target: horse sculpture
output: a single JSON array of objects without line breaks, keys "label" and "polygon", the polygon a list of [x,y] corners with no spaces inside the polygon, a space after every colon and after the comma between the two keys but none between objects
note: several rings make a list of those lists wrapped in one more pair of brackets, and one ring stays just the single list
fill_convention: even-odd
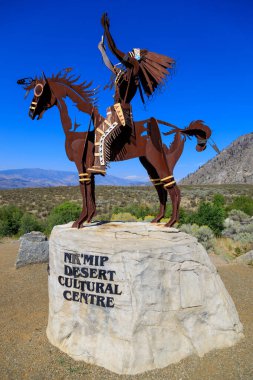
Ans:
[{"label": "horse sculpture", "polygon": [[[125,127],[118,136],[114,136],[110,153],[109,161],[121,161],[138,157],[148,174],[152,183],[155,187],[160,201],[160,209],[158,214],[151,222],[158,222],[164,217],[168,192],[172,203],[172,215],[166,226],[170,227],[179,219],[180,191],[173,177],[173,170],[182,152],[187,136],[195,136],[197,140],[196,151],[203,151],[206,147],[207,141],[211,134],[211,130],[200,120],[191,122],[187,128],[181,129],[169,123],[153,118],[140,121],[135,121],[133,127]],[[65,72],[61,72],[49,78],[44,75],[38,79],[26,78],[19,80],[17,84],[22,84],[25,90],[34,90],[34,94],[29,111],[29,116],[34,120],[36,116],[39,120],[46,111],[54,106],[58,108],[66,139],[65,144],[66,153],[69,160],[74,162],[78,170],[80,186],[83,202],[81,214],[72,227],[81,228],[84,222],[90,222],[96,211],[95,196],[95,185],[94,174],[87,173],[87,169],[94,164],[94,131],[80,132],[72,131],[72,124],[64,98],[69,97],[79,110],[90,115],[95,130],[104,120],[96,107],[95,98],[97,91],[91,89],[91,83],[84,82],[78,83],[79,78]],[[172,144],[168,148],[162,141],[158,124],[169,126],[173,129],[163,135],[175,134]]]}]

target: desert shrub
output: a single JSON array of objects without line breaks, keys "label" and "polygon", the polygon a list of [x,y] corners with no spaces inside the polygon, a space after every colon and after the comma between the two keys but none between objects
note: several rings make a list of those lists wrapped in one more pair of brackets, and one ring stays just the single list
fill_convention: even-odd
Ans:
[{"label": "desert shrub", "polygon": [[120,212],[122,213],[114,214],[112,215],[111,220],[112,221],[120,221],[129,222],[133,222],[137,221],[137,220],[136,216],[135,216],[128,212]]},{"label": "desert shrub", "polygon": [[[248,224],[242,224],[240,228],[240,232],[244,232],[251,233],[253,234],[253,219],[252,222]],[[253,241],[252,242],[253,244]]]},{"label": "desert shrub", "polygon": [[75,203],[73,202],[65,202],[57,206],[52,210],[47,219],[46,233],[50,233],[52,229],[55,225],[64,224],[77,219],[79,216],[81,211],[81,207]]},{"label": "desert shrub", "polygon": [[111,217],[109,213],[101,213],[101,214],[94,216],[93,221],[108,221],[112,218]]},{"label": "desert shrub", "polygon": [[247,220],[249,219],[249,215],[242,211],[238,209],[232,209],[228,214],[228,218],[234,221],[236,221],[243,222],[241,221]]},{"label": "desert shrub", "polygon": [[155,217],[152,215],[147,215],[144,217],[144,221],[147,222],[151,222]]},{"label": "desert shrub", "polygon": [[[163,218],[170,218],[172,213],[172,207],[171,203],[168,202],[166,206],[165,217]],[[155,216],[158,212],[158,208],[156,213],[155,211]]]},{"label": "desert shrub", "polygon": [[199,228],[199,226],[195,224],[182,224],[179,228],[179,230],[195,237],[196,237],[197,232]]},{"label": "desert shrub", "polygon": [[204,225],[207,226],[212,229],[212,230],[216,236],[220,236],[224,226],[223,227],[225,216],[225,212],[223,208],[223,207],[211,203],[205,202],[201,202],[198,208],[197,212],[191,214],[189,217],[188,223],[194,224],[194,223],[200,226]]},{"label": "desert shrub", "polygon": [[234,235],[233,239],[236,241],[238,241],[243,244],[252,243],[253,245],[253,233],[247,232],[239,232],[238,234]]},{"label": "desert shrub", "polygon": [[22,235],[26,233],[28,233],[32,231],[42,231],[44,230],[44,226],[32,215],[28,213],[24,213],[20,221],[19,234]]},{"label": "desert shrub", "polygon": [[214,240],[214,245],[213,249],[215,254],[225,257],[227,259],[232,259],[241,255],[247,252],[251,249],[251,244],[249,243],[243,243],[239,241],[234,241],[236,240],[226,237],[222,237]]},{"label": "desert shrub", "polygon": [[180,207],[179,212],[179,225],[188,224],[190,220],[192,214],[193,213],[189,211],[187,212],[184,208]]},{"label": "desert shrub", "polygon": [[153,214],[153,212],[152,208],[146,205],[142,204],[131,204],[124,207],[121,207],[117,206],[113,207],[112,214],[122,214],[126,213],[130,214],[138,219],[142,219],[142,221],[145,217],[145,216]]},{"label": "desert shrub", "polygon": [[242,249],[240,247],[236,247],[234,250],[234,255],[236,256],[240,256],[242,253]]},{"label": "desert shrub", "polygon": [[212,230],[207,226],[199,226],[195,224],[184,224],[179,227],[180,231],[187,233],[197,238],[198,242],[199,242],[205,247],[207,251],[211,250],[213,248],[214,238],[214,234]]},{"label": "desert shrub", "polygon": [[253,216],[253,200],[251,197],[242,195],[235,198],[228,208],[230,210],[234,209],[243,211],[245,213],[251,216]]},{"label": "desert shrub", "polygon": [[214,194],[213,197],[213,204],[217,206],[221,206],[221,207],[225,205],[225,198],[222,194],[216,193],[218,194]]},{"label": "desert shrub", "polygon": [[214,233],[213,232],[208,226],[200,226],[197,232],[196,237],[198,240],[206,249],[208,251],[212,248],[213,248]]},{"label": "desert shrub", "polygon": [[241,224],[238,222],[233,222],[226,220],[224,224],[225,225],[225,229],[222,232],[222,236],[230,237],[232,238],[237,234],[240,232]]},{"label": "desert shrub", "polygon": [[190,202],[190,207],[192,208],[196,208],[197,204],[197,203],[196,199],[191,199]]},{"label": "desert shrub", "polygon": [[160,223],[168,223],[170,219],[171,218],[165,218],[167,217],[163,218],[160,220]]},{"label": "desert shrub", "polygon": [[19,230],[20,226],[20,222],[23,215],[23,211],[17,207],[13,205],[7,205],[9,206],[4,206],[0,208],[0,236],[11,236],[17,234]]},{"label": "desert shrub", "polygon": [[243,243],[252,243],[253,245],[253,220],[248,218],[250,217],[249,216],[243,212],[239,210],[232,210],[229,215],[229,218],[225,220],[224,224],[225,228],[222,232],[223,237],[224,236],[229,237],[236,241],[240,241]]}]

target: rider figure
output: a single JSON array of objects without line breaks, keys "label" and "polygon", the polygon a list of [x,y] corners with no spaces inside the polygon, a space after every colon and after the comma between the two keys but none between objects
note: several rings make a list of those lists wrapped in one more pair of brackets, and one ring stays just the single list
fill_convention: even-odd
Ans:
[{"label": "rider figure", "polygon": [[124,67],[124,69],[118,67],[112,64],[107,55],[105,49],[103,36],[98,46],[103,58],[104,63],[114,75],[114,85],[115,89],[114,100],[114,105],[107,109],[107,115],[103,122],[95,130],[95,155],[94,165],[86,170],[89,173],[105,175],[106,164],[110,159],[110,149],[112,141],[121,134],[122,128],[126,126],[132,128],[133,122],[131,107],[130,103],[139,88],[141,98],[144,103],[141,83],[146,95],[150,96],[156,88],[163,80],[168,73],[167,69],[172,67],[174,62],[171,58],[153,53],[137,48],[126,54],[118,49],[109,31],[109,20],[106,13],[104,14],[101,21],[107,41],[109,47],[111,51],[117,58]]}]

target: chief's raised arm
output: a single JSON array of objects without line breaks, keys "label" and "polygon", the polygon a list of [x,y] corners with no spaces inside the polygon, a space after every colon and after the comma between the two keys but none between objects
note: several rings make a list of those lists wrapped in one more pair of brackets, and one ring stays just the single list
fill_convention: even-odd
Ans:
[{"label": "chief's raised arm", "polygon": [[113,54],[119,59],[122,64],[129,68],[133,68],[136,70],[138,70],[139,65],[137,60],[135,58],[131,57],[130,57],[128,53],[126,54],[117,48],[117,47],[114,40],[111,35],[109,28],[110,24],[109,19],[106,13],[104,13],[101,20],[102,25],[104,29],[104,33],[108,43],[108,45]]},{"label": "chief's raised arm", "polygon": [[109,59],[106,53],[105,46],[104,47],[103,35],[102,38],[98,45],[98,49],[100,50],[102,57],[104,63],[108,69],[114,73],[116,73],[116,71],[113,65]]}]

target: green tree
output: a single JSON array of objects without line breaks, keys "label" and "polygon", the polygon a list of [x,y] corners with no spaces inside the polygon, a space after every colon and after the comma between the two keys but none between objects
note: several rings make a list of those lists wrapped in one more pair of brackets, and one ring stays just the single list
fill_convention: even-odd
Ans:
[{"label": "green tree", "polygon": [[225,198],[222,194],[216,193],[218,194],[214,194],[213,197],[213,204],[219,206],[223,207],[225,204]]},{"label": "green tree", "polygon": [[240,210],[251,216],[253,216],[253,200],[251,197],[247,196],[238,196],[233,200],[232,204],[229,205],[229,210],[236,209],[236,210]]},{"label": "green tree", "polygon": [[189,222],[191,213],[186,211],[184,208],[180,207],[179,212],[179,225],[188,224]]},{"label": "green tree", "polygon": [[47,219],[47,222],[46,233],[50,233],[52,229],[55,225],[63,224],[76,220],[79,216],[81,211],[81,207],[75,203],[73,202],[69,202],[67,201],[57,206],[52,210]]},{"label": "green tree", "polygon": [[32,215],[28,213],[24,213],[20,221],[19,234],[22,235],[26,233],[28,233],[32,231],[43,231],[44,228],[43,227],[42,223],[41,223]]},{"label": "green tree", "polygon": [[13,205],[7,205],[9,206],[4,206],[0,208],[0,236],[11,236],[17,234],[19,230],[20,226],[20,222],[23,215],[23,211],[17,207]]},{"label": "green tree", "polygon": [[223,208],[224,207],[218,206],[218,205],[206,202],[201,202],[196,213],[193,213],[190,217],[190,223],[195,223],[200,226],[204,226],[205,225],[211,228],[215,234],[216,236],[220,236],[222,231],[224,227],[223,227],[225,216],[225,212]]}]

